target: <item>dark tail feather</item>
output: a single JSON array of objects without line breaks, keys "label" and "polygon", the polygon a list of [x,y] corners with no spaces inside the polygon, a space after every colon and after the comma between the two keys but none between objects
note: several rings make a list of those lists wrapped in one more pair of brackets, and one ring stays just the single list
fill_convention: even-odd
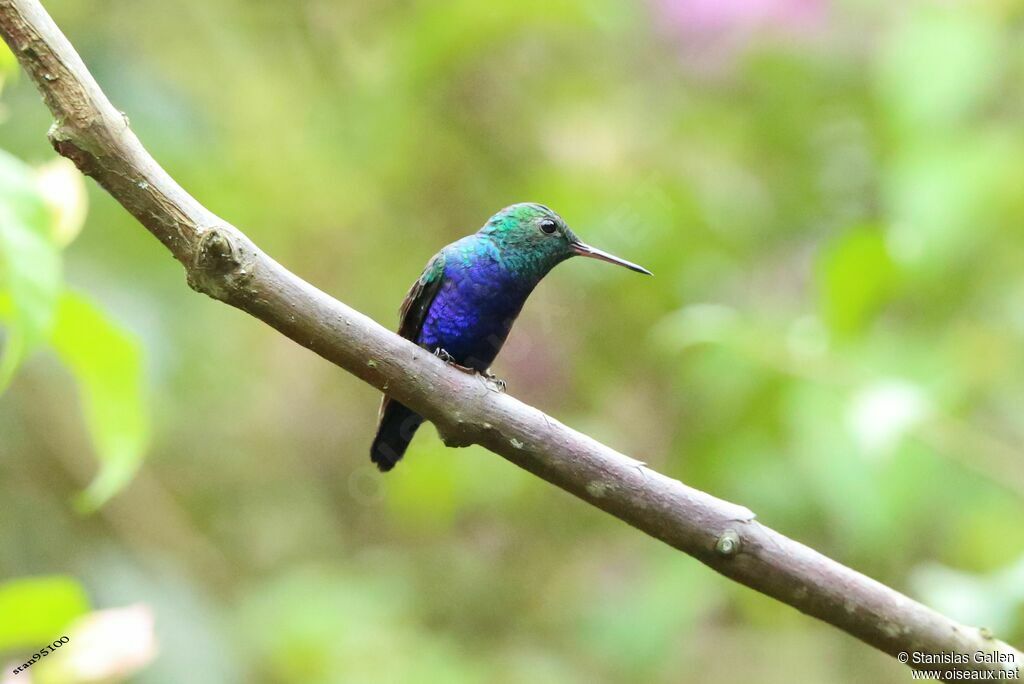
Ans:
[{"label": "dark tail feather", "polygon": [[382,472],[390,471],[403,456],[416,431],[423,422],[423,418],[405,406],[396,401],[385,399],[382,408],[377,434],[372,444],[370,453],[371,459]]}]

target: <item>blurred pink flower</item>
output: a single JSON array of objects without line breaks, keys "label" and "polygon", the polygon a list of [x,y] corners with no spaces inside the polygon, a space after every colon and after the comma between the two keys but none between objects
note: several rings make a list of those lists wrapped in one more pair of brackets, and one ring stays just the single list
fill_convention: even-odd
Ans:
[{"label": "blurred pink flower", "polygon": [[58,681],[88,682],[121,681],[150,663],[157,656],[157,641],[155,635],[155,619],[151,608],[143,604],[135,604],[128,607],[96,611],[85,616],[69,629],[69,643],[60,654]]},{"label": "blurred pink flower", "polygon": [[662,29],[680,44],[688,58],[693,58],[700,64],[715,66],[730,59],[757,38],[767,35],[786,37],[807,36],[819,33],[824,23],[828,0],[651,0]]},{"label": "blurred pink flower", "polygon": [[[66,645],[54,650],[53,654],[33,664],[31,670],[2,677],[0,684],[30,684],[34,681],[85,684],[122,682],[150,663],[156,657],[158,648],[155,632],[155,618],[151,608],[142,603],[121,608],[101,610],[84,615],[68,628]],[[8,665],[7,671],[13,670],[21,661]]]}]

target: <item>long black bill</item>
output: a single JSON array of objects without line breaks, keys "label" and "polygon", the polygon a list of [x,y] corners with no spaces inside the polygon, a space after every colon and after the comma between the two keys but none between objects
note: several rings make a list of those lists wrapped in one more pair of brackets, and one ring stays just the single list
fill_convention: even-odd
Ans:
[{"label": "long black bill", "polygon": [[581,242],[573,242],[572,247],[577,255],[593,258],[622,266],[637,272],[649,275],[653,275],[650,271],[636,264],[623,259],[604,251]]}]

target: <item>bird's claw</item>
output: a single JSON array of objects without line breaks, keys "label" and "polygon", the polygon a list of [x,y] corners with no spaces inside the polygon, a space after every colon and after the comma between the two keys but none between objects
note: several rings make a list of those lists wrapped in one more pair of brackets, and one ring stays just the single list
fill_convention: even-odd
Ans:
[{"label": "bird's claw", "polygon": [[485,380],[485,382],[495,385],[497,393],[505,393],[507,386],[506,381],[487,371],[481,373],[481,375]]},{"label": "bird's claw", "polygon": [[452,355],[443,348],[438,348],[432,353],[448,365],[460,371],[480,377],[487,384],[493,384],[498,392],[503,394],[506,390],[507,385],[504,380],[497,377],[488,371],[482,371],[457,363]]},{"label": "bird's claw", "polygon": [[442,348],[438,348],[433,353],[446,364],[462,372],[470,374],[476,374],[479,372],[474,369],[457,363],[450,353]]}]

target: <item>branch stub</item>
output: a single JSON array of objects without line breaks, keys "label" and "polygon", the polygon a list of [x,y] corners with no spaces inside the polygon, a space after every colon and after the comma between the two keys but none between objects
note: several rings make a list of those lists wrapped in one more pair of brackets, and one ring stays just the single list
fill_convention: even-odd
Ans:
[{"label": "branch stub", "polygon": [[740,551],[742,544],[740,535],[735,530],[730,528],[723,532],[718,538],[715,545],[715,549],[716,553],[723,557],[730,558],[736,556]]}]

